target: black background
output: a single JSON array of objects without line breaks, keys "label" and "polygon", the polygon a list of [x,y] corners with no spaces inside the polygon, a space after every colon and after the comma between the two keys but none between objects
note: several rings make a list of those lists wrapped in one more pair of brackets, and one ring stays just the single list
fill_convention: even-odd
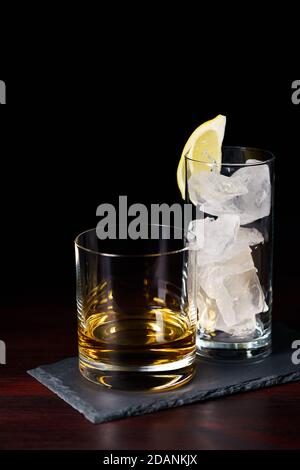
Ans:
[{"label": "black background", "polygon": [[[10,76],[0,69],[3,78],[7,84],[7,107],[1,107],[0,118],[2,238],[1,251],[1,304],[5,306],[13,304],[26,305],[36,303],[66,303],[75,307],[75,288],[73,239],[80,231],[97,225],[96,207],[103,202],[117,203],[119,195],[128,195],[129,203],[175,202],[180,200],[176,179],[177,164],[183,147],[191,132],[201,123],[221,113],[228,117],[224,145],[246,145],[270,149],[276,156],[275,262],[274,267],[275,299],[280,296],[281,285],[297,287],[299,278],[298,211],[300,184],[300,105],[296,106],[291,102],[293,76],[289,79],[282,79],[266,73],[263,69],[252,77],[238,70],[225,70],[211,77],[207,71],[194,71],[186,65],[179,64],[174,68],[169,64],[157,65],[154,59],[145,64],[139,63],[104,67],[99,71],[77,71],[50,75],[45,71],[31,75],[17,74]],[[295,305],[295,315],[299,314],[299,305]]]}]

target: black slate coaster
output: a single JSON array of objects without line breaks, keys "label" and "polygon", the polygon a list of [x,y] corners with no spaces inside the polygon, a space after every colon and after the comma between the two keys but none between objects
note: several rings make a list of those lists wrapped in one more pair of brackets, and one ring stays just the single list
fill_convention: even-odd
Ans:
[{"label": "black slate coaster", "polygon": [[289,330],[282,325],[278,325],[273,330],[273,354],[260,363],[232,364],[207,362],[201,359],[197,359],[197,373],[193,380],[186,385],[174,391],[157,393],[137,392],[128,392],[103,388],[93,384],[82,378],[78,370],[78,361],[76,357],[68,358],[57,363],[41,366],[27,372],[50,389],[93,423],[99,423],[136,415],[148,413],[167,408],[171,408],[219,397],[289,382],[300,380],[300,365],[294,365],[291,358],[294,351],[291,347],[293,340],[300,339],[300,333]]}]

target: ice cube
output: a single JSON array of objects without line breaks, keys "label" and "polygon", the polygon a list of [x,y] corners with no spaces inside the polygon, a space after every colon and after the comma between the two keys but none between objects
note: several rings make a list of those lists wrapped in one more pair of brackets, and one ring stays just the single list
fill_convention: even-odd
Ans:
[{"label": "ice cube", "polygon": [[191,201],[195,204],[203,204],[206,213],[215,216],[219,216],[225,214],[235,214],[240,216],[240,221],[242,225],[248,224],[254,221],[269,215],[271,207],[271,194],[270,175],[268,166],[264,164],[256,164],[260,162],[253,160],[248,160],[250,163],[234,172],[231,176],[225,176],[215,172],[206,172],[202,171],[191,176],[188,181],[189,194]]},{"label": "ice cube", "polygon": [[237,244],[245,246],[254,246],[264,242],[264,239],[262,234],[258,230],[254,228],[250,228],[240,227],[238,232],[237,235]]},{"label": "ice cube", "polygon": [[237,255],[240,251],[249,246],[256,245],[264,241],[261,233],[257,230],[253,228],[248,228],[240,227],[240,220],[238,215],[223,215],[216,219],[208,218],[192,221],[189,227],[190,235],[196,238],[195,248],[198,249],[198,260],[200,265],[213,262],[221,262],[232,257]]},{"label": "ice cube", "polygon": [[215,299],[210,299],[200,287],[198,290],[197,297],[198,319],[199,326],[207,332],[214,332],[216,329],[216,325],[218,318],[219,314],[218,312],[218,308],[216,304]]},{"label": "ice cube", "polygon": [[[197,275],[199,288],[201,288],[210,299],[214,299],[218,308],[219,314],[227,327],[231,327],[238,323],[238,317],[234,307],[234,299],[230,289],[226,285],[226,281],[232,277],[236,278],[238,282],[240,276],[249,271],[255,271],[255,269],[251,254],[251,250],[247,246],[240,254],[229,260],[222,262],[215,262],[207,264],[204,266],[198,267]],[[246,309],[246,316],[248,311]]]},{"label": "ice cube", "polygon": [[256,321],[255,315],[264,310],[264,297],[252,258],[250,246],[256,245],[263,242],[263,238],[260,232],[255,229],[239,227],[239,216],[233,215],[222,215],[218,219],[206,218],[202,220],[194,221],[193,227],[197,238],[197,233],[201,234],[201,244],[197,252],[197,266],[193,267],[197,285],[197,303],[199,315],[199,326],[209,331],[216,329],[237,336],[246,336],[254,332]]},{"label": "ice cube", "polygon": [[241,336],[250,334],[254,332],[256,325],[256,315],[264,310],[264,298],[260,283],[255,268],[242,274],[230,276],[224,279],[224,285],[231,297],[233,302],[233,308],[235,311],[237,320],[235,324],[230,326],[228,332],[236,336]]},{"label": "ice cube", "polygon": [[256,165],[242,168],[236,171],[230,178],[233,178],[235,182],[239,182],[239,184],[244,184],[247,188],[248,192],[244,195],[238,196],[235,202],[240,211],[241,224],[244,225],[267,216],[270,214],[271,204],[271,193],[270,174],[268,166],[264,164]]},{"label": "ice cube", "polygon": [[203,273],[199,276],[198,281],[201,287],[198,291],[197,302],[200,326],[210,331],[219,330],[232,335],[239,336],[248,335],[254,332],[256,324],[256,314],[261,313],[264,309],[265,302],[263,294],[255,268],[245,271],[218,278],[212,277],[205,278]]},{"label": "ice cube", "polygon": [[239,216],[233,215],[225,215],[218,218],[219,219],[208,218],[191,221],[189,232],[194,235],[197,241],[197,248],[200,249],[200,257],[204,263],[204,261],[209,262],[220,259],[223,253],[231,247],[237,238],[240,222]]},{"label": "ice cube", "polygon": [[[209,201],[213,201],[214,206],[218,211],[222,211],[223,205],[227,203],[227,204],[236,196],[246,194],[248,190],[244,184],[239,181],[233,181],[230,177],[222,175],[216,172],[211,172],[201,171],[201,172],[192,174],[188,181],[188,187],[190,200],[196,205],[201,203],[205,204],[209,204]],[[213,215],[220,215],[219,214],[210,214]]]}]

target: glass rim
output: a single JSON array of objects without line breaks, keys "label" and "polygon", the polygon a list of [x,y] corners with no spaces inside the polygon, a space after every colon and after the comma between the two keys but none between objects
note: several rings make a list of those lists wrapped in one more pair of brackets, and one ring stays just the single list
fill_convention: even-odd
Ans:
[{"label": "glass rim", "polygon": [[[74,240],[74,243],[77,248],[85,252],[96,255],[105,257],[120,258],[146,258],[159,257],[161,256],[178,254],[189,250],[189,246],[188,244],[182,248],[176,250],[172,250],[163,252],[147,253],[140,253],[136,254],[124,253],[108,253],[95,250],[86,247],[80,244],[78,241],[81,236],[91,232],[96,232],[96,227],[89,229],[85,230],[79,233]],[[148,226],[166,227],[166,228],[179,230],[187,237],[188,231],[176,226],[170,226],[162,224],[148,224]],[[149,238],[144,240],[145,242],[151,240],[156,240]],[[112,240],[117,242],[121,240],[117,238]],[[117,226],[123,225],[125,224],[114,224]],[[102,241],[97,236],[96,234],[97,240]],[[177,240],[183,239],[183,237]],[[136,241],[141,240],[140,238]],[[104,242],[108,239],[104,240]]]},{"label": "glass rim", "polygon": [[[269,157],[269,158],[264,161],[260,161],[255,163],[246,164],[248,163],[229,163],[221,162],[220,165],[222,167],[231,167],[229,166],[238,167],[259,166],[261,165],[273,163],[275,160],[275,156],[271,151],[259,148],[260,147],[238,146],[222,146],[222,149],[226,150],[230,150],[230,149],[234,150],[251,151],[263,153],[270,156]],[[185,159],[190,161],[204,164],[209,165],[215,165],[215,162],[209,162],[201,160],[195,159],[189,157],[188,154],[185,154]]]}]

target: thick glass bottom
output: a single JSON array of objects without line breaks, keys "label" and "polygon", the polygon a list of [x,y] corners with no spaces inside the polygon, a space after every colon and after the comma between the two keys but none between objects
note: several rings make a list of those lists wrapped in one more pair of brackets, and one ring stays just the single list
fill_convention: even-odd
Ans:
[{"label": "thick glass bottom", "polygon": [[205,339],[199,335],[197,338],[197,354],[205,359],[217,361],[219,360],[231,362],[239,362],[243,361],[248,362],[258,362],[264,359],[272,352],[271,335],[271,329],[268,329],[263,336],[254,339],[249,341],[238,342],[230,341],[215,341],[212,339]]},{"label": "thick glass bottom", "polygon": [[85,378],[94,383],[100,385],[110,388],[132,391],[150,391],[157,392],[169,390],[177,388],[185,384],[191,380],[195,373],[195,353],[184,359],[168,364],[159,365],[136,368],[132,367],[124,367],[108,365],[103,363],[97,363],[88,361],[83,356],[79,357],[79,368],[81,373]]}]

